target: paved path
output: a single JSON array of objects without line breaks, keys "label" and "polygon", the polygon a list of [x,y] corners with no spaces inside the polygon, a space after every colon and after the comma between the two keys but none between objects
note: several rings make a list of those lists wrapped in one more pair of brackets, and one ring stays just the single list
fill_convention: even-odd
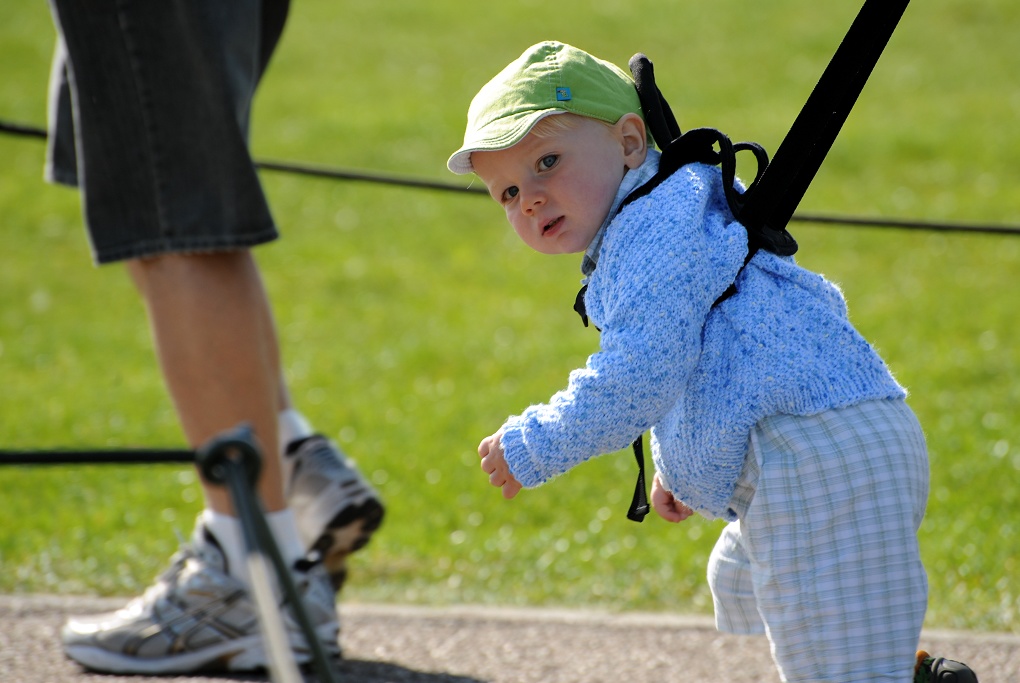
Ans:
[{"label": "paved path", "polygon": [[[539,609],[499,609],[464,607],[434,608],[375,605],[344,605],[341,609],[343,628],[341,639],[346,658],[341,671],[344,683],[639,683],[683,681],[702,683],[778,683],[764,639],[723,635],[715,631],[709,618]],[[119,607],[124,600],[39,596],[0,596],[0,683],[112,683],[163,680],[181,683],[214,683],[220,681],[265,681],[266,677],[180,677],[154,678],[89,674],[63,656],[56,636],[61,623],[69,614],[97,612]],[[977,672],[982,683],[1013,683],[1020,680],[1020,635],[929,631],[922,635],[922,647],[969,663]]]}]

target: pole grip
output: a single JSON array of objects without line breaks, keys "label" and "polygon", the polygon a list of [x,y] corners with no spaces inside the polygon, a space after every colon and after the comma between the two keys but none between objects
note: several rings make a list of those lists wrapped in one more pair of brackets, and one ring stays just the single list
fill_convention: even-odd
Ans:
[{"label": "pole grip", "polygon": [[219,485],[230,485],[230,471],[229,466],[231,461],[239,463],[244,470],[245,480],[249,487],[254,488],[257,482],[261,468],[261,456],[257,446],[252,428],[247,424],[241,424],[233,430],[217,436],[202,445],[196,452],[196,463],[202,475],[208,482]]}]

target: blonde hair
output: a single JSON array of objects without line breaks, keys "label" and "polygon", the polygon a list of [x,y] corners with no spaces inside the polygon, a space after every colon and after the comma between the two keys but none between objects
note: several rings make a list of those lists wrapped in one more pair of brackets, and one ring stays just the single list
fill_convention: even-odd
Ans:
[{"label": "blonde hair", "polygon": [[572,130],[577,127],[582,120],[589,120],[594,121],[611,128],[615,124],[611,124],[602,120],[575,114],[569,112],[565,112],[561,114],[554,114],[546,116],[538,121],[529,132],[539,138],[545,138],[552,137],[560,133]]}]

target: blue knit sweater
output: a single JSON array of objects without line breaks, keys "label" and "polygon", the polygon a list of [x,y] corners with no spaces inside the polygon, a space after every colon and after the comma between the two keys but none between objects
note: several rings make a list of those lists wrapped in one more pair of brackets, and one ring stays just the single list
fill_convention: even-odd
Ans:
[{"label": "blue knit sweater", "polygon": [[[501,441],[511,473],[526,487],[536,486],[594,456],[625,448],[650,427],[653,462],[665,486],[680,500],[707,518],[736,518],[728,506],[745,457],[751,427],[763,417],[774,414],[808,415],[873,399],[904,398],[906,393],[871,346],[850,324],[844,300],[838,288],[820,276],[796,265],[794,259],[759,251],[741,272],[746,252],[746,230],[733,220],[723,193],[720,170],[705,164],[688,164],[644,197],[626,206],[608,226],[599,253],[598,266],[589,278],[585,302],[590,321],[601,330],[601,349],[589,357],[586,367],[571,372],[568,386],[542,405],[534,405],[505,422]],[[736,277],[737,293],[713,308],[713,303]]]}]

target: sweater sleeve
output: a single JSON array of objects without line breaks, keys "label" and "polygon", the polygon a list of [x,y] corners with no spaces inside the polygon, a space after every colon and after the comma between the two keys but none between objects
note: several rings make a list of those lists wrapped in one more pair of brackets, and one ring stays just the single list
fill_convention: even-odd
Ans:
[{"label": "sweater sleeve", "polygon": [[740,225],[732,222],[724,204],[716,168],[696,165],[682,169],[649,195],[629,205],[610,225],[586,295],[586,306],[593,323],[602,330],[599,351],[589,357],[585,367],[571,372],[567,386],[544,404],[534,405],[504,423],[502,443],[511,472],[525,486],[534,487],[594,456],[624,448],[674,407],[700,357],[702,327],[712,305],[736,274],[746,253],[746,233]]}]

